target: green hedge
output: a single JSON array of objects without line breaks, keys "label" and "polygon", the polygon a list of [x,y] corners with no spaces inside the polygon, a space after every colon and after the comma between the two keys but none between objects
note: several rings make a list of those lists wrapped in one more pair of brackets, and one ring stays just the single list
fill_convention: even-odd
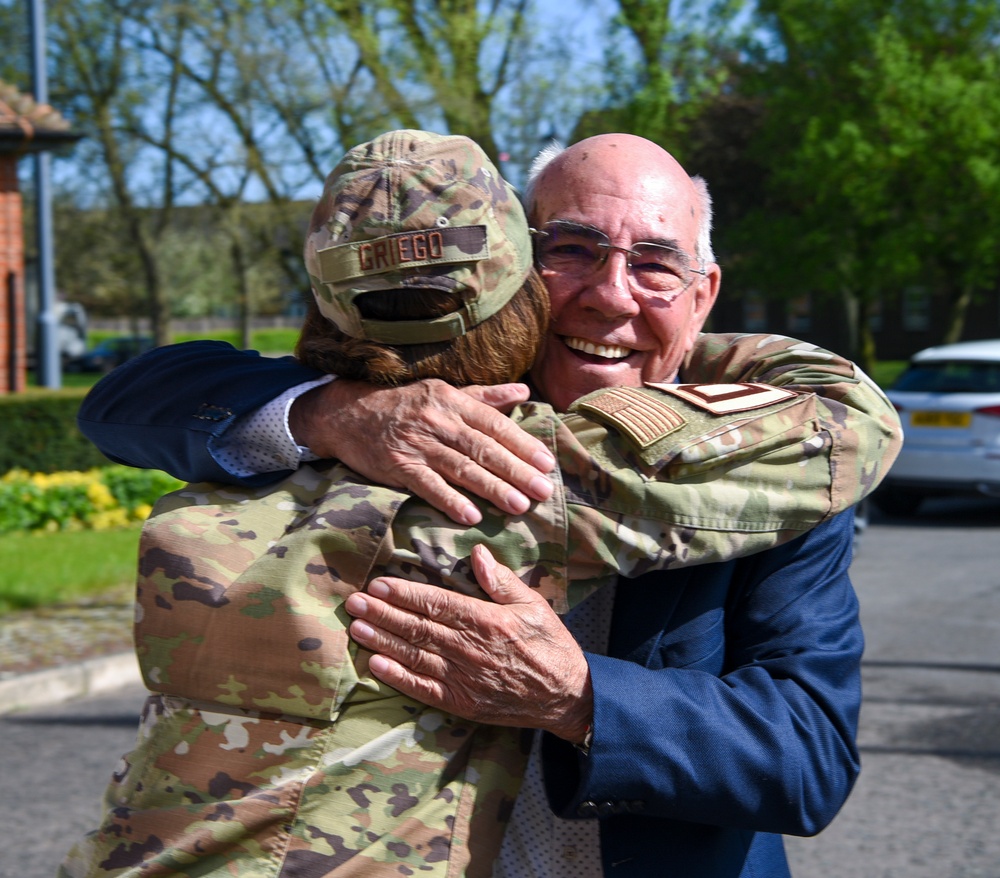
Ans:
[{"label": "green hedge", "polygon": [[23,393],[0,395],[0,475],[13,469],[47,473],[63,471],[82,471],[97,467],[107,466],[109,462],[79,431],[76,424],[76,414],[87,391],[84,387],[59,390],[30,390]]}]

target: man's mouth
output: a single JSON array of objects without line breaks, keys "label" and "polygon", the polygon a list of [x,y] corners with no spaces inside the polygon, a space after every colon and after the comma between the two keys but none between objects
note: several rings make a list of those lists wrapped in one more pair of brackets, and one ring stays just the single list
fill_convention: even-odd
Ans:
[{"label": "man's mouth", "polygon": [[605,344],[597,344],[581,338],[564,336],[563,340],[567,347],[579,352],[610,360],[616,360],[625,359],[633,353],[633,349],[617,345]]}]

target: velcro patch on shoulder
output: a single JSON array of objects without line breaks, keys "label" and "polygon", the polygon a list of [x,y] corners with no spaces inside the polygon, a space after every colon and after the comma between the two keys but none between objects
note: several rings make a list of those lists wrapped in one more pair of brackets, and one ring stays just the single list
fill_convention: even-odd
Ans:
[{"label": "velcro patch on shoulder", "polygon": [[612,425],[643,449],[654,444],[685,424],[686,418],[663,400],[637,388],[625,387],[615,387],[593,394],[576,404],[575,408],[596,415],[600,419]]},{"label": "velcro patch on shoulder", "polygon": [[649,382],[648,386],[678,397],[712,414],[721,415],[761,408],[798,396],[797,392],[769,385],[748,383],[726,384],[684,384],[674,385]]}]

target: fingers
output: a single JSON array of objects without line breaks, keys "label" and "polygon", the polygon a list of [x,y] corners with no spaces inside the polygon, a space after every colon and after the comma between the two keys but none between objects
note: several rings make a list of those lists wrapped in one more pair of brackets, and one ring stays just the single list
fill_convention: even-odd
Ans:
[{"label": "fingers", "polygon": [[505,414],[509,414],[512,408],[519,403],[526,402],[530,397],[530,390],[526,384],[518,383],[509,383],[505,384],[481,386],[469,386],[462,388],[462,392]]},{"label": "fingers", "polygon": [[490,597],[498,604],[509,604],[517,602],[530,602],[542,599],[521,581],[512,570],[498,563],[485,545],[479,544],[472,548],[471,557],[473,569],[477,582]]},{"label": "fingers", "polygon": [[[528,390],[524,384],[502,384],[495,387],[462,387],[460,393],[484,405],[467,410],[466,419],[471,426],[493,439],[520,461],[544,473],[551,472],[556,466],[555,458],[543,442],[529,435],[501,412],[508,412],[514,403],[524,402],[520,389]],[[510,405],[504,404],[508,399],[513,401]],[[485,465],[485,460],[478,461]]]},{"label": "fingers", "polygon": [[405,638],[416,646],[432,648],[450,635],[453,640],[466,628],[482,624],[482,618],[491,605],[487,602],[431,585],[397,578],[383,577],[371,581],[366,593],[355,593],[350,596],[345,605],[349,613]]},{"label": "fingers", "polygon": [[[547,500],[554,490],[551,480],[538,468],[519,459],[500,444],[498,439],[481,432],[466,421],[447,426],[441,425],[431,436],[414,440],[413,447],[418,449],[413,460],[398,467],[397,476],[402,485],[460,523],[479,523],[480,514],[456,488],[462,488],[511,514],[523,514],[534,500]],[[513,443],[517,433],[531,441],[536,441],[503,416],[497,414],[496,435]],[[545,465],[553,458],[542,452],[537,459]]]},{"label": "fingers", "polygon": [[475,504],[466,496],[454,488],[432,468],[427,466],[401,467],[401,477],[398,481],[399,487],[404,487],[413,494],[421,498],[459,524],[470,526],[478,525],[482,518],[482,514]]},{"label": "fingers", "polygon": [[357,472],[381,484],[406,488],[463,525],[477,524],[482,515],[462,492],[469,492],[512,514],[523,514],[533,500],[546,500],[554,488],[546,473],[554,469],[555,460],[543,443],[523,431],[499,410],[526,398],[526,386],[513,384],[492,388],[475,388],[465,392],[433,379],[395,388],[379,388],[341,379],[302,396],[289,415],[295,437],[321,456],[338,458]]},{"label": "fingers", "polygon": [[545,499],[552,493],[553,487],[549,479],[536,470],[522,463],[516,464],[523,476],[515,477],[513,465],[505,470],[509,479],[519,479],[531,491],[531,496],[476,462],[476,457],[490,458],[495,469],[504,469],[504,465],[488,451],[480,451],[477,441],[482,445],[493,444],[487,437],[471,435],[465,424],[453,431],[437,433],[434,437],[412,438],[412,445],[416,450],[411,459],[400,464],[393,474],[396,482],[461,524],[478,524],[482,517],[478,508],[460,488],[511,514],[523,514],[529,507],[533,499]]},{"label": "fingers", "polygon": [[[399,609],[375,597],[356,592],[344,603],[348,612],[357,617],[349,626],[349,633],[360,645],[376,654],[369,659],[369,669],[374,676],[401,692],[426,704],[471,718],[476,718],[470,711],[470,699],[450,685],[461,677],[455,664],[455,651],[462,655],[464,646],[460,635],[446,626],[408,611]],[[438,616],[448,615],[447,602],[440,604],[420,600],[423,596],[401,588],[393,597],[407,593],[410,603],[428,608]],[[376,585],[375,591],[387,591],[387,585],[382,581],[383,589]],[[435,591],[442,591],[430,586],[423,587]],[[439,653],[447,649],[447,656]]]},{"label": "fingers", "polygon": [[[524,514],[533,500],[547,500],[553,492],[553,485],[547,474],[555,467],[555,460],[544,444],[524,431],[506,416],[468,394],[449,388],[453,394],[446,409],[425,409],[417,414],[410,429],[423,431],[424,435],[414,438],[413,444],[422,446],[415,460],[425,465],[451,488],[462,488],[511,514]],[[444,511],[439,502],[458,503],[448,492],[431,493],[433,482],[417,467],[408,473],[408,488]]]},{"label": "fingers", "polygon": [[425,704],[452,712],[451,702],[447,688],[440,679],[419,674],[413,671],[384,655],[375,655],[369,661],[369,669],[375,677],[400,692]]},{"label": "fingers", "polygon": [[[445,678],[447,671],[446,664],[440,656],[423,650],[400,637],[362,620],[356,620],[351,623],[350,630],[351,635],[359,644],[389,660],[398,667],[390,672],[395,680],[402,670],[424,678],[441,680]],[[369,662],[374,672],[376,667]],[[380,676],[387,682],[391,681]]]},{"label": "fingers", "polygon": [[569,740],[580,740],[591,718],[592,696],[589,690],[589,667],[585,655],[547,603],[481,547],[474,549],[473,564],[482,584],[496,596],[497,602],[481,600],[428,585],[385,576],[371,582],[368,593],[350,594],[344,606],[354,618],[349,634],[363,646],[375,653],[368,662],[374,676],[420,701],[475,721],[546,729]]}]

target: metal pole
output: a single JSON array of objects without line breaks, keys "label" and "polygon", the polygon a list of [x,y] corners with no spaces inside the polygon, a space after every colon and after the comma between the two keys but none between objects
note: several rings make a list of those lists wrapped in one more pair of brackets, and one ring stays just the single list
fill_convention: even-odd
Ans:
[{"label": "metal pole", "polygon": [[[35,153],[36,209],[36,232],[38,252],[38,323],[37,380],[39,385],[50,388],[59,388],[61,384],[61,362],[58,341],[58,320],[55,307],[56,298],[53,259],[53,234],[52,229],[50,155],[45,151]],[[46,60],[46,44],[44,0],[29,0],[31,19],[31,62],[34,100],[40,104],[48,104],[48,95]]]}]

